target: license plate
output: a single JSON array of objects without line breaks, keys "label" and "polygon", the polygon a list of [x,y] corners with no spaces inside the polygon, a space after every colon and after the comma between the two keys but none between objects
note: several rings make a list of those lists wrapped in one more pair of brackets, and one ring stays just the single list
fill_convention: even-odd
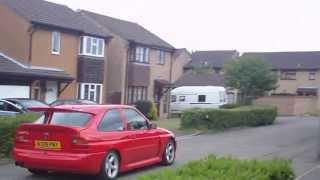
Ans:
[{"label": "license plate", "polygon": [[36,140],[35,143],[35,148],[37,149],[52,150],[59,150],[61,149],[61,145],[60,141],[46,141]]}]

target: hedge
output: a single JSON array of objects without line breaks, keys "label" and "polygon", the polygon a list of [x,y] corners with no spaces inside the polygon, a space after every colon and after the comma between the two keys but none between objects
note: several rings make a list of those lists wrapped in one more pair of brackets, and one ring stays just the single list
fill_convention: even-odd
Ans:
[{"label": "hedge", "polygon": [[155,103],[154,103],[150,101],[148,101],[140,100],[135,103],[135,107],[141,112],[149,119],[152,120],[156,120],[158,119],[157,110]]},{"label": "hedge", "polygon": [[39,116],[39,114],[26,114],[22,115],[19,115],[11,117],[1,116],[0,117],[0,158],[2,157],[6,157],[10,156],[11,148],[12,150],[13,141],[15,133],[15,129],[21,124],[35,121]]},{"label": "hedge", "polygon": [[261,106],[247,106],[243,107],[229,109],[190,109],[183,112],[181,119],[181,128],[196,128],[200,129],[204,128],[209,129],[223,129],[235,127],[248,126],[260,126],[273,124],[276,118],[277,114],[277,107]]},{"label": "hedge", "polygon": [[154,173],[138,177],[139,180],[191,180],[195,179],[200,180],[206,180],[210,179],[215,180],[294,180],[295,177],[294,172],[290,165],[290,162],[286,160],[274,159],[276,160],[238,160],[230,158],[219,158],[213,155],[211,155],[201,160],[195,161],[190,162],[183,166],[179,167],[175,170],[171,169],[167,169]]}]

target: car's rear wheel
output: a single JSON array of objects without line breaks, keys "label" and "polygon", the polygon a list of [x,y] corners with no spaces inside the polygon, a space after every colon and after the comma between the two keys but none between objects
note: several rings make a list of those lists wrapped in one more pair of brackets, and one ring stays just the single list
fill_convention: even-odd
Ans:
[{"label": "car's rear wheel", "polygon": [[112,151],[108,153],[105,158],[102,165],[100,174],[100,178],[104,180],[110,180],[115,179],[118,175],[120,167],[120,161],[119,156],[116,152]]},{"label": "car's rear wheel", "polygon": [[42,176],[49,174],[48,173],[48,171],[35,169],[28,169],[29,172],[35,175]]},{"label": "car's rear wheel", "polygon": [[174,163],[175,159],[175,151],[176,153],[175,145],[174,141],[171,139],[170,139],[167,144],[164,151],[162,159],[162,163],[165,165],[170,165]]}]

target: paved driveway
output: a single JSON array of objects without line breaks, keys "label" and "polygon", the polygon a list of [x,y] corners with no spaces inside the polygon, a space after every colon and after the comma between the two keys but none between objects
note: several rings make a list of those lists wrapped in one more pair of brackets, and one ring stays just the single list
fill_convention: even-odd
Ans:
[{"label": "paved driveway", "polygon": [[[310,117],[283,117],[278,119],[274,125],[265,127],[234,129],[222,133],[212,134],[206,134],[194,137],[188,137],[180,138],[178,145],[177,160],[175,166],[180,165],[188,161],[201,158],[211,153],[219,155],[230,155],[239,158],[252,158],[267,159],[275,157],[281,157],[291,159],[297,175],[299,176],[299,180],[318,180],[320,176],[320,162],[317,161],[316,154],[318,146],[318,135],[319,123],[318,119]],[[38,177],[30,175],[28,172],[21,168],[15,167],[12,164],[0,166],[0,180],[49,180],[58,179],[63,180],[90,179],[93,177],[58,175],[54,174],[47,177]],[[139,175],[149,172],[156,171],[164,167],[158,166],[153,167],[124,174],[119,179],[133,179]]]}]

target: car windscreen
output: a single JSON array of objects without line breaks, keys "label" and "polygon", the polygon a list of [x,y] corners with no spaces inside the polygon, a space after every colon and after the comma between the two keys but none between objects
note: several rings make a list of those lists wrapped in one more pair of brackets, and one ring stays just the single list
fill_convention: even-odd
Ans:
[{"label": "car windscreen", "polygon": [[83,127],[88,123],[92,116],[91,114],[78,112],[54,112],[52,115],[51,119],[50,124],[55,125],[71,126],[76,127]]},{"label": "car windscreen", "polygon": [[20,101],[16,101],[23,106],[23,107],[27,109],[27,108],[34,107],[45,107],[49,106],[47,105],[46,104],[39,101],[33,100],[18,100]]}]

